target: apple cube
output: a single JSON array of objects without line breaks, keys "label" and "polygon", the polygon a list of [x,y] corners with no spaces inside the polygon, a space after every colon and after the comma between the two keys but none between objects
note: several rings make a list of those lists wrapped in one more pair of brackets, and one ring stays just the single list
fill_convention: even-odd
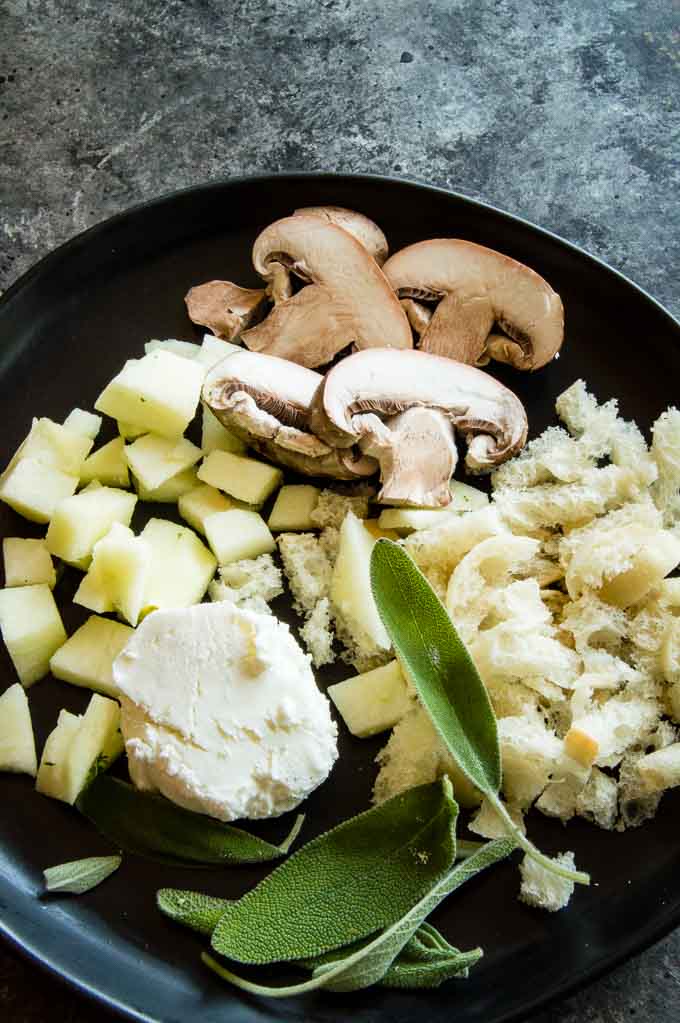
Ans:
[{"label": "apple cube", "polygon": [[149,432],[147,428],[143,427],[139,427],[133,424],[119,420],[117,423],[119,434],[121,436],[126,440],[133,440]]},{"label": "apple cube", "polygon": [[148,543],[151,549],[151,561],[144,603],[146,613],[152,609],[186,607],[200,602],[205,594],[216,569],[216,559],[191,529],[162,519],[151,518],[141,534],[141,538]]},{"label": "apple cube", "polygon": [[95,403],[95,409],[112,417],[167,437],[181,437],[194,416],[200,396],[204,374],[204,366],[167,351],[156,351],[138,360],[128,360],[119,374],[108,384]]},{"label": "apple cube", "polygon": [[234,508],[208,516],[204,521],[206,535],[211,548],[215,555],[220,566],[247,559],[253,559],[262,554],[271,553],[276,549],[275,541],[263,518],[255,511]]},{"label": "apple cube", "polygon": [[48,674],[50,657],[67,639],[60,614],[51,591],[47,583],[0,590],[0,627],[3,638],[16,671],[22,684],[27,687]]},{"label": "apple cube", "polygon": [[52,554],[77,567],[88,568],[94,546],[109,530],[115,521],[129,526],[138,496],[116,488],[98,486],[89,487],[77,494],[62,501],[56,509],[49,526],[46,538],[47,547]]},{"label": "apple cube", "polygon": [[31,521],[44,524],[49,522],[57,506],[76,492],[79,481],[79,476],[65,473],[56,467],[47,465],[34,458],[21,458],[3,474],[0,480],[0,499],[11,507],[18,513]]},{"label": "apple cube", "polygon": [[150,503],[157,503],[172,504],[177,503],[180,497],[196,487],[199,483],[195,467],[191,467],[175,475],[155,489],[151,490],[145,489],[139,480],[133,476],[134,485],[140,500]]},{"label": "apple cube", "polygon": [[360,738],[374,735],[393,727],[414,704],[399,664],[396,660],[383,666],[328,687],[327,694],[334,703],[351,733]]},{"label": "apple cube", "polygon": [[86,484],[97,479],[101,484],[116,487],[128,487],[130,482],[127,460],[125,456],[125,439],[121,435],[101,447],[86,459],[80,471],[80,484]]},{"label": "apple cube", "polygon": [[63,424],[65,428],[89,438],[94,441],[98,435],[102,422],[102,417],[76,407],[68,415]]},{"label": "apple cube", "polygon": [[372,593],[370,577],[370,559],[375,539],[360,520],[350,510],[344,518],[340,531],[340,542],[331,582],[331,600],[341,614],[358,646],[368,649],[390,649],[391,642],[379,615]]},{"label": "apple cube", "polygon": [[52,798],[61,799],[64,788],[64,766],[67,752],[80,726],[83,717],[71,713],[65,709],[61,709],[56,726],[49,735],[45,743],[37,775],[36,788],[38,792]]},{"label": "apple cube", "polygon": [[202,407],[202,432],[201,445],[202,451],[206,455],[215,450],[220,450],[240,454],[246,452],[246,444],[227,429],[220,422],[207,406],[203,402]]},{"label": "apple cube", "polygon": [[[145,596],[151,560],[151,549],[145,541],[135,536],[129,528],[115,522],[108,533],[94,547],[91,566],[74,597],[74,602],[96,611],[101,607],[101,595],[133,626],[137,624],[142,609],[145,605]],[[95,606],[91,607],[88,598]],[[91,580],[89,589],[87,579]]]},{"label": "apple cube", "polygon": [[28,701],[25,690],[20,684],[16,683],[8,688],[0,697],[0,771],[8,771],[28,774],[35,777],[37,770],[37,760],[34,736]]},{"label": "apple cube", "polygon": [[51,658],[50,669],[54,677],[77,686],[94,690],[114,698],[120,698],[113,677],[112,664],[135,631],[128,626],[113,620],[92,615],[66,642]]},{"label": "apple cube", "polygon": [[179,513],[192,528],[205,535],[205,519],[209,516],[219,512],[226,511],[234,507],[234,503],[217,490],[206,484],[200,484],[180,496],[178,502]]},{"label": "apple cube", "polygon": [[284,485],[278,493],[268,521],[268,526],[273,532],[311,530],[317,528],[310,517],[318,502],[319,488],[309,485]]},{"label": "apple cube", "polygon": [[250,505],[261,505],[281,484],[284,475],[279,468],[250,458],[224,451],[214,450],[205,459],[198,471],[199,479]]},{"label": "apple cube", "polygon": [[120,729],[120,708],[117,702],[95,693],[91,699],[76,732],[67,748],[63,765],[63,791],[59,798],[68,803],[73,804],[88,781],[92,770],[97,770],[97,762],[100,757],[106,758],[106,763],[100,766],[105,769],[122,751],[124,746]]},{"label": "apple cube", "polygon": [[239,345],[233,344],[210,334],[205,334],[197,358],[205,366],[206,371],[229,355],[242,349]]},{"label": "apple cube", "polygon": [[432,528],[445,522],[450,516],[482,508],[490,502],[485,492],[456,480],[450,482],[451,503],[443,508],[389,508],[383,510],[378,520],[381,527],[394,529],[403,534],[423,529]]},{"label": "apple cube", "polygon": [[171,439],[147,433],[125,448],[125,457],[135,477],[146,491],[153,491],[173,477],[194,465],[202,456],[202,450],[185,438]]},{"label": "apple cube", "polygon": [[168,339],[162,340],[156,339],[152,339],[144,344],[144,351],[147,356],[155,351],[166,351],[181,357],[192,360],[197,359],[202,347],[195,343],[174,339]]},{"label": "apple cube", "polygon": [[30,458],[35,459],[45,465],[52,466],[69,475],[79,475],[81,467],[93,444],[93,439],[46,418],[41,418],[34,421],[30,432],[21,451],[21,459]]},{"label": "apple cube", "polygon": [[52,590],[56,582],[56,573],[52,559],[44,540],[10,537],[3,539],[3,552],[6,588],[46,583]]}]

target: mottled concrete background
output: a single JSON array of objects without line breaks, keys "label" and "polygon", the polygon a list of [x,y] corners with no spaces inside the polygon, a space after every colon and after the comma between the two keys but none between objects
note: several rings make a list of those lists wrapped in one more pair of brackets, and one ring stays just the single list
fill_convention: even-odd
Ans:
[{"label": "mottled concrete background", "polygon": [[[428,181],[483,198],[552,229],[614,264],[680,315],[679,113],[680,0],[441,0],[418,4],[404,0],[111,0],[0,0],[0,289],[5,288],[42,255],[86,227],[130,205],[175,188],[229,175],[280,170],[382,171]],[[680,1010],[680,935],[676,934],[585,992],[534,1018],[537,1023],[617,1023],[632,1018],[657,1023],[676,1023]],[[0,952],[0,1017],[8,1022],[57,1020],[93,1023],[104,1015],[4,952]]]}]

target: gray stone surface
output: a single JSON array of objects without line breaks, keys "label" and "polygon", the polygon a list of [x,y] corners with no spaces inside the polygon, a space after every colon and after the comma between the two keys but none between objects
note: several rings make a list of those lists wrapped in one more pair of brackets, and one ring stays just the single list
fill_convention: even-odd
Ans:
[{"label": "gray stone surface", "polygon": [[[319,169],[394,173],[446,186],[487,200],[548,227],[611,262],[680,315],[680,256],[678,71],[680,67],[680,4],[675,0],[440,0],[419,5],[401,0],[278,0],[123,0],[0,0],[0,288],[5,288],[44,253],[105,216],[169,190],[214,178],[253,172]],[[665,1023],[678,1020],[680,934],[675,934],[584,992],[535,1017],[535,1023],[619,1023],[630,1018]],[[10,1023],[56,1019],[86,1023],[104,1015],[6,952],[0,950],[0,1018]]]}]

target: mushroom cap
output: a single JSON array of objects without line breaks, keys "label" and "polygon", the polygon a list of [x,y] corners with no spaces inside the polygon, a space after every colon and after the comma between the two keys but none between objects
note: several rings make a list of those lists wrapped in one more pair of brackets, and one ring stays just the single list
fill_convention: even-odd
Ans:
[{"label": "mushroom cap", "polygon": [[185,301],[189,317],[194,323],[210,328],[218,338],[230,340],[239,335],[243,329],[255,320],[262,310],[265,299],[265,290],[244,288],[228,281],[214,280],[192,287],[186,294]]},{"label": "mushroom cap", "polygon": [[488,471],[521,450],[526,440],[528,426],[525,410],[515,394],[490,375],[472,366],[418,350],[402,351],[371,349],[347,357],[330,369],[316,397],[311,422],[312,431],[333,446],[351,445],[360,441],[365,431],[364,413],[374,413],[383,420],[416,406],[438,410],[465,436],[468,443],[467,466],[476,472]]},{"label": "mushroom cap", "polygon": [[381,347],[412,348],[412,336],[407,318],[380,268],[361,243],[344,229],[318,215],[300,214],[277,221],[263,230],[253,245],[253,263],[256,270],[267,282],[271,278],[273,264],[281,264],[309,284],[289,299],[279,302],[263,322],[242,334],[247,348],[286,358],[308,368],[328,363],[340,350],[353,343],[358,348]]},{"label": "mushroom cap", "polygon": [[294,210],[294,216],[305,215],[312,215],[321,217],[342,228],[356,238],[381,267],[388,257],[389,249],[386,237],[381,229],[369,218],[359,212],[336,206],[310,206]]},{"label": "mushroom cap", "polygon": [[258,353],[238,351],[217,363],[207,374],[203,388],[203,400],[217,419],[256,450],[278,464],[282,464],[308,475],[348,479],[373,475],[377,470],[377,463],[357,450],[335,449],[309,431],[313,399],[323,379],[321,375],[289,361]]},{"label": "mushroom cap", "polygon": [[468,241],[456,239],[432,239],[413,244],[395,253],[384,265],[385,275],[400,298],[441,300],[419,345],[422,349],[473,363],[484,357],[485,344],[495,321],[509,336],[507,345],[495,345],[492,355],[523,369],[538,369],[553,358],[563,342],[564,316],[561,298],[540,275],[525,265],[496,251]]}]

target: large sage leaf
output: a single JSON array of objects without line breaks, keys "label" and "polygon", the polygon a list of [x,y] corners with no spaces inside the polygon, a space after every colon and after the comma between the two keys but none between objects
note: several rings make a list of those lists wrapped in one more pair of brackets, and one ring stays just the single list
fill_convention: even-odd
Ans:
[{"label": "large sage leaf", "polygon": [[426,579],[406,552],[396,543],[380,538],[371,552],[371,585],[377,608],[402,666],[407,673],[434,725],[459,767],[490,801],[519,845],[547,870],[573,882],[589,884],[589,875],[561,866],[538,850],[513,822],[498,795],[502,776],[496,720],[486,689],[468,652],[443,605]]},{"label": "large sage leaf", "polygon": [[[451,869],[414,905],[396,921],[358,950],[348,955],[339,953],[337,960],[327,960],[316,968],[310,980],[294,985],[275,987],[257,984],[235,974],[205,952],[202,957],[204,962],[224,979],[251,993],[271,997],[285,997],[301,994],[320,988],[338,991],[358,990],[379,982],[387,976],[392,965],[429,914],[452,892],[478,873],[508,856],[517,845],[512,839],[498,839],[487,844],[480,850]],[[456,953],[454,949],[449,955],[449,968],[455,973],[461,973],[481,956],[481,950],[473,950],[469,953]],[[425,971],[413,971],[414,986],[425,986]],[[407,972],[405,968],[393,976],[401,986],[406,986]],[[433,969],[431,979],[440,983],[447,978],[440,974],[439,979]],[[429,961],[434,965],[434,958]]]},{"label": "large sage leaf", "polygon": [[299,816],[287,838],[278,846],[209,817],[186,810],[157,795],[140,791],[119,779],[100,773],[80,794],[75,805],[97,828],[101,833],[119,847],[129,852],[178,865],[189,866],[222,866],[228,864],[268,862],[285,855],[298,834],[304,818]]},{"label": "large sage leaf", "polygon": [[456,857],[455,827],[458,810],[447,778],[403,793],[343,823],[306,844],[251,891],[227,907],[213,932],[212,947],[223,956],[242,963],[271,963],[312,957],[358,940],[393,923],[417,903],[450,868]]}]

